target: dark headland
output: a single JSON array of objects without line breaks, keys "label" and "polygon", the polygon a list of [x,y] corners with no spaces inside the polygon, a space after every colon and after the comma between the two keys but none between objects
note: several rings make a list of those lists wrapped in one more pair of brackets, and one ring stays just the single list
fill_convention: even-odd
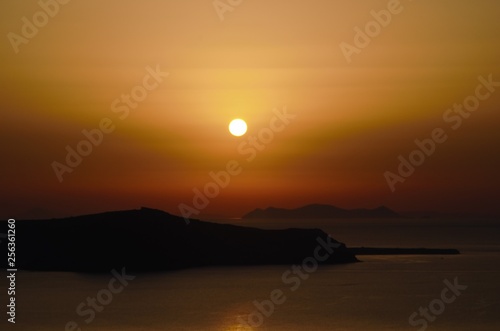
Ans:
[{"label": "dark headland", "polygon": [[[310,204],[298,208],[288,209],[271,207],[264,209],[257,208],[243,216],[243,219],[251,220],[254,219],[281,219],[285,220],[296,219],[356,219],[354,218],[371,219],[406,218],[387,207],[383,206],[371,209],[362,208],[354,209],[344,209],[332,205],[320,204]],[[371,247],[355,247],[347,249],[354,255],[449,255],[460,254],[458,250],[454,249],[415,248],[393,248]]]},{"label": "dark headland", "polygon": [[[323,231],[315,229],[264,230],[260,229],[192,220],[187,224],[183,218],[158,210],[143,208],[138,210],[120,211],[50,220],[20,220],[16,222],[16,264],[19,269],[54,271],[107,272],[112,269],[125,267],[129,270],[148,271],[158,271],[207,266],[228,266],[286,264],[301,264],[304,259],[312,256],[318,246],[335,243],[336,247],[321,264],[332,264],[356,262],[356,257],[344,245],[331,238]],[[7,222],[0,222],[0,232],[7,233]],[[7,268],[3,258],[1,268]],[[321,253],[324,257],[327,249]],[[6,246],[5,240],[0,245]]]}]

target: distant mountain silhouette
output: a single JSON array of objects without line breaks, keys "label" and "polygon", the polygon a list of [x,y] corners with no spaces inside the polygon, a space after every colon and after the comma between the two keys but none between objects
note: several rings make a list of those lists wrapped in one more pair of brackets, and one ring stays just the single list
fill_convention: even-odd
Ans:
[{"label": "distant mountain silhouette", "polygon": [[[183,218],[153,209],[143,208],[139,210],[120,211],[58,219],[16,221],[16,260],[17,268],[50,271],[108,272],[112,269],[125,267],[129,270],[148,271],[170,270],[190,267],[280,264],[301,264],[304,259],[313,255],[320,242],[339,243],[319,229],[307,229],[266,230],[192,220],[187,225]],[[334,249],[325,261],[319,263],[329,264],[355,262],[357,258],[340,242],[339,247]],[[0,222],[0,233],[7,233],[7,222]],[[6,259],[0,259],[0,268],[6,268]],[[5,252],[6,239],[0,243],[1,250]]]},{"label": "distant mountain silhouette", "polygon": [[336,207],[337,206],[318,204],[313,204],[294,209],[284,209],[271,207],[266,209],[256,209],[243,216],[244,219],[259,218],[261,219],[270,218],[295,219],[300,218],[388,218],[401,217],[400,215],[384,206],[373,209],[355,209],[349,210]]}]

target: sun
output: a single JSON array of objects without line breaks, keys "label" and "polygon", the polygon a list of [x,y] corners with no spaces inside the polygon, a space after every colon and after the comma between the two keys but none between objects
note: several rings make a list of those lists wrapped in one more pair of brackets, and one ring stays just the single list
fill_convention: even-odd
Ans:
[{"label": "sun", "polygon": [[245,121],[241,119],[235,119],[231,121],[229,125],[229,130],[231,134],[238,137],[243,135],[246,133],[247,129],[247,125]]}]

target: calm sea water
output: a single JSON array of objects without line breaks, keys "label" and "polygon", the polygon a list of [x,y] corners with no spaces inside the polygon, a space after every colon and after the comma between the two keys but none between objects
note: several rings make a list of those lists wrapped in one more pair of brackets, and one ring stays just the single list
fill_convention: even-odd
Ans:
[{"label": "calm sea water", "polygon": [[[65,330],[65,324],[72,320],[83,330],[123,331],[134,330],[154,331],[159,330],[215,330],[219,331],[268,330],[278,331],[313,330],[420,330],[408,322],[410,315],[421,307],[428,307],[431,302],[439,299],[445,286],[444,281],[458,279],[458,283],[468,287],[451,303],[445,304],[433,321],[428,323],[428,330],[500,330],[500,222],[484,220],[467,221],[445,220],[348,220],[304,222],[297,221],[287,222],[261,220],[249,222],[233,221],[265,228],[296,227],[315,227],[324,229],[335,238],[352,246],[430,247],[448,247],[461,249],[462,255],[455,256],[362,256],[363,263],[321,267],[317,271],[305,274],[307,278],[294,283],[282,281],[283,273],[291,270],[291,266],[269,266],[234,268],[205,268],[166,273],[138,274],[121,293],[115,294],[108,305],[88,324],[84,321],[89,315],[81,316],[76,311],[77,306],[108,286],[111,275],[88,275],[69,273],[19,272],[17,282],[17,324],[13,325],[6,323],[6,313],[1,314],[0,330]],[[268,317],[258,311],[254,303],[269,300],[272,291],[281,290],[283,303],[274,305],[274,311]],[[258,327],[247,326],[251,316],[250,324],[263,323]]]}]

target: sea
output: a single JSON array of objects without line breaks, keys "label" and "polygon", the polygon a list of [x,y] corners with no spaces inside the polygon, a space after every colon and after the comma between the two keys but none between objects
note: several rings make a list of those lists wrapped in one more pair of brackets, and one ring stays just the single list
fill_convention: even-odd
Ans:
[{"label": "sea", "polygon": [[59,331],[157,331],[172,330],[243,331],[254,330],[289,331],[430,330],[499,331],[500,326],[500,219],[455,219],[409,218],[401,219],[244,220],[213,220],[222,223],[229,223],[268,229],[292,228],[319,228],[350,247],[394,247],[455,248],[461,251],[461,255],[375,255],[358,257],[362,262],[342,265],[316,266],[312,263],[302,266],[289,265],[199,268],[172,272],[142,273],[131,273],[125,269],[98,275],[60,272],[39,272],[19,271],[16,276],[16,324],[7,321],[7,280],[0,282],[2,309],[0,330]]}]

